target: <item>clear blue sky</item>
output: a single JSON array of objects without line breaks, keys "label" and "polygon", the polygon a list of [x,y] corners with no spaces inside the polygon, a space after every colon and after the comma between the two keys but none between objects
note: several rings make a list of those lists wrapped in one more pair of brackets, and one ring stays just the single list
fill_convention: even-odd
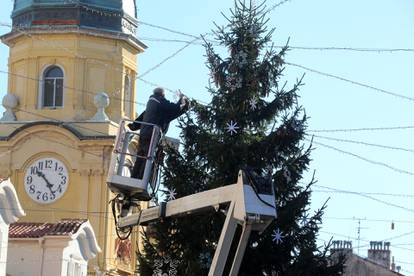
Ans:
[{"label": "clear blue sky", "polygon": [[[369,240],[383,240],[398,237],[390,240],[397,265],[401,265],[406,275],[414,275],[414,249],[414,200],[407,195],[414,195],[413,177],[414,151],[402,151],[336,142],[315,138],[315,142],[320,142],[408,172],[400,173],[315,144],[311,169],[316,171],[317,185],[350,191],[400,194],[405,196],[393,196],[371,195],[377,199],[413,210],[404,210],[353,194],[327,193],[316,187],[312,197],[312,209],[318,208],[330,197],[320,237],[321,244],[332,236],[336,239],[351,239],[355,248],[359,244],[356,240],[358,221],[351,218],[361,218],[361,246],[365,246]],[[328,47],[389,48],[414,48],[414,2],[410,0],[356,0],[340,1],[318,0],[291,0],[274,10],[270,15],[269,27],[277,27],[273,39],[276,45],[284,44],[290,36],[290,46]],[[304,80],[305,84],[301,89],[301,103],[310,117],[308,130],[347,128],[400,126],[413,125],[414,101],[401,99],[338,80],[307,72]],[[360,82],[393,92],[413,97],[413,86],[411,81],[414,61],[414,52],[372,52],[292,50],[287,54],[287,61]],[[138,1],[139,20],[196,35],[209,32],[214,28],[213,22],[224,23],[221,12],[228,14],[233,1],[214,0],[204,1],[152,1]],[[206,101],[210,100],[205,88],[208,83],[208,72],[205,66],[204,50],[201,46],[192,45],[146,76],[147,80],[172,89],[181,89],[190,96]],[[414,150],[414,129],[402,130],[325,133],[318,134],[343,139],[350,139]],[[152,67],[184,45],[180,43],[144,41],[150,48],[139,56],[139,68],[141,73]],[[192,39],[142,25],[138,31],[138,38]],[[137,101],[145,102],[153,87],[137,81]],[[285,72],[285,79],[291,83],[303,74],[304,70],[288,66]],[[4,1],[0,14],[2,22],[10,22],[11,1]],[[1,70],[7,70],[8,48],[0,45]],[[0,73],[1,96],[7,91],[7,76]],[[368,247],[360,247],[359,254],[366,257]],[[268,0],[268,6],[275,4],[277,0]],[[0,32],[5,33],[10,29],[2,27]],[[391,231],[391,221],[395,222],[395,229]],[[177,130],[171,130],[170,135],[177,135]],[[412,231],[412,234],[396,237]]]}]

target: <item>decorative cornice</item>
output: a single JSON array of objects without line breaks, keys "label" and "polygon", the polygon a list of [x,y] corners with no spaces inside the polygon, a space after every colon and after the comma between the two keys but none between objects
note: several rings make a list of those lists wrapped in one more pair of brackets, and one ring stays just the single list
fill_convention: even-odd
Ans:
[{"label": "decorative cornice", "polygon": [[10,224],[15,222],[21,217],[26,215],[18,199],[17,194],[12,184],[9,179],[5,180],[0,180],[0,215],[6,224]]},{"label": "decorative cornice", "polygon": [[72,127],[68,124],[60,122],[46,121],[36,121],[38,122],[34,122],[28,123],[20,127],[13,131],[10,135],[6,136],[0,137],[0,141],[8,141],[18,134],[19,133],[31,127],[41,125],[48,125],[61,127],[67,130],[77,137],[80,140],[98,140],[113,139],[116,137],[112,135],[104,135],[94,136],[82,135],[79,131]]},{"label": "decorative cornice", "polygon": [[97,254],[101,252],[101,250],[97,242],[95,234],[93,229],[89,221],[86,221],[75,234],[73,234],[71,238],[75,240],[75,238],[78,242],[80,246],[80,250],[81,254],[85,261],[95,258]]}]

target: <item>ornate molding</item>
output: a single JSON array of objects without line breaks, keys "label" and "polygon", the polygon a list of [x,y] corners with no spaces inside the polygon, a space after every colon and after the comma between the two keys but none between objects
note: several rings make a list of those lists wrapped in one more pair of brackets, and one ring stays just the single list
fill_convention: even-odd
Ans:
[{"label": "ornate molding", "polygon": [[97,242],[95,234],[93,229],[89,221],[85,221],[87,222],[83,223],[79,230],[72,236],[72,239],[77,240],[80,246],[80,250],[81,254],[85,261],[95,258],[98,253],[102,251],[101,250]]},{"label": "ornate molding", "polygon": [[15,222],[21,217],[26,215],[18,199],[17,194],[12,184],[9,179],[1,181],[0,182],[0,215],[6,224],[10,224]]}]

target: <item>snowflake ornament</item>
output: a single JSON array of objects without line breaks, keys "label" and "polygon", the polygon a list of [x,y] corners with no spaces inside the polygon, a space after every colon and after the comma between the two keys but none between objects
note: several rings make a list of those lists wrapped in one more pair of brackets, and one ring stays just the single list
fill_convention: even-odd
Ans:
[{"label": "snowflake ornament", "polygon": [[283,242],[284,235],[283,237],[282,233],[278,227],[277,229],[273,231],[272,238],[273,242],[276,242],[274,243],[279,244]]},{"label": "snowflake ornament", "polygon": [[227,128],[226,126],[227,132],[228,132],[232,135],[237,133],[237,129],[239,129],[238,125],[237,127],[237,122],[233,122],[233,120],[231,120],[230,123],[227,123]]},{"label": "snowflake ornament", "polygon": [[[169,257],[170,256],[166,256],[161,258],[154,260],[154,268],[152,276],[177,276],[177,269],[179,262],[178,260],[174,260]],[[168,269],[165,272],[164,269]]]},{"label": "snowflake ornament", "polygon": [[211,254],[208,252],[204,253],[200,253],[199,257],[201,266],[203,268],[209,268],[211,264],[212,261]]},{"label": "snowflake ornament", "polygon": [[253,111],[257,108],[257,105],[258,103],[256,98],[252,98],[249,102],[250,109]]},{"label": "snowflake ornament", "polygon": [[176,197],[177,193],[175,189],[176,188],[170,188],[172,189],[168,189],[165,193],[167,197],[168,201],[174,200],[176,199],[175,195]]},{"label": "snowflake ornament", "polygon": [[309,219],[307,214],[303,215],[300,221],[301,225],[304,226],[308,223]]}]

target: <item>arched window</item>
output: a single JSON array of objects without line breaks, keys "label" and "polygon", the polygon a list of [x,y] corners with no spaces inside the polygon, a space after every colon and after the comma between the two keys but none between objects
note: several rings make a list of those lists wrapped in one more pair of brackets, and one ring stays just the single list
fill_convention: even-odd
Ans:
[{"label": "arched window", "polygon": [[127,73],[124,78],[124,111],[125,113],[128,117],[131,116],[131,93],[132,95],[131,91],[132,87],[131,80],[130,76]]},{"label": "arched window", "polygon": [[63,81],[64,77],[62,69],[56,66],[52,66],[45,70],[43,78],[44,79],[43,90],[42,106],[50,108],[63,107]]}]

